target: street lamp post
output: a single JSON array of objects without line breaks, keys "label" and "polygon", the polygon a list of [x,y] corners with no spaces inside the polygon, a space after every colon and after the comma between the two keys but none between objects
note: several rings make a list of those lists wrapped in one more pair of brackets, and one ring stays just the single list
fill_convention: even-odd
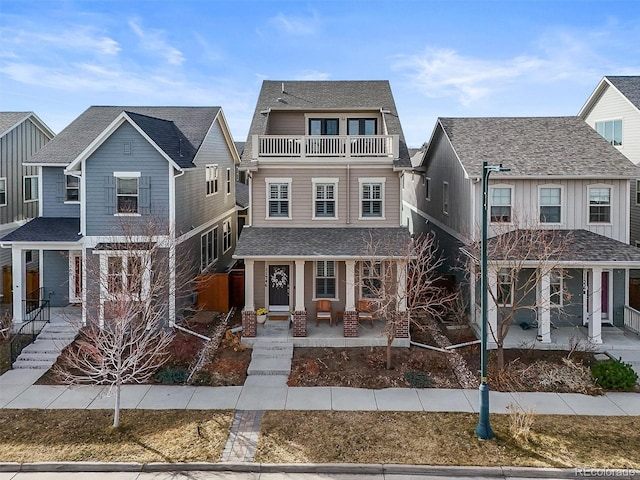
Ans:
[{"label": "street lamp post", "polygon": [[501,172],[510,171],[510,169],[502,166],[490,165],[485,161],[483,161],[482,168],[482,211],[481,266],[481,380],[479,388],[479,420],[475,432],[478,439],[489,440],[495,437],[490,425],[489,416],[489,388],[487,380],[487,325],[488,319],[487,290],[487,246],[488,214],[488,181],[491,172]]}]

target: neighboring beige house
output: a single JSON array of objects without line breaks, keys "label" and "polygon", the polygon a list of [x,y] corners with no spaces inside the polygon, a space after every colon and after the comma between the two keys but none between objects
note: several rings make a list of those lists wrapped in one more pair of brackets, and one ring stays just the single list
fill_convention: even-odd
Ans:
[{"label": "neighboring beige house", "polygon": [[[367,282],[374,282],[380,260],[371,256],[367,241],[396,244],[410,241],[408,230],[401,226],[401,176],[411,163],[388,81],[265,81],[262,85],[246,144],[241,157],[240,172],[248,172],[250,204],[248,221],[242,232],[234,257],[243,260],[245,265],[245,305],[243,313],[243,337],[256,337],[256,309],[265,308],[273,315],[293,317],[293,337],[305,337],[315,326],[317,300],[330,300],[333,318],[343,317],[343,337],[358,337],[358,300],[368,296]],[[408,322],[397,337],[398,343],[408,345]]]},{"label": "neighboring beige house", "polygon": [[[586,122],[636,165],[640,164],[640,76],[604,76],[578,114]],[[640,180],[636,179],[631,185],[630,206],[630,244],[640,247]]]}]

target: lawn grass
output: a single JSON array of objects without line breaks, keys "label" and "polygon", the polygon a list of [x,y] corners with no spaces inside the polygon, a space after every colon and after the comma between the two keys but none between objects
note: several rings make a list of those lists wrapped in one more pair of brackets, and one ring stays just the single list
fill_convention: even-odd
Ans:
[{"label": "lawn grass", "polygon": [[640,468],[640,417],[605,417],[536,415],[530,442],[519,442],[509,436],[508,415],[491,415],[491,423],[497,438],[491,441],[481,441],[475,438],[474,431],[478,418],[476,414],[454,413],[362,412],[319,412],[269,411],[264,415],[255,461],[271,463],[344,462],[443,465],[512,466],[551,467]]},{"label": "lawn grass", "polygon": [[86,461],[137,462],[219,462],[226,442],[234,412],[222,411],[173,410],[169,411],[127,410],[122,412],[121,427],[114,431],[111,427],[114,412],[107,410],[0,410],[0,461],[11,462]]}]

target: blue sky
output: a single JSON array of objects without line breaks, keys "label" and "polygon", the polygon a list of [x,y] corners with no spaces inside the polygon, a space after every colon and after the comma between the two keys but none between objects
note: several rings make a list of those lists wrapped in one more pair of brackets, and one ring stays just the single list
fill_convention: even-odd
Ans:
[{"label": "blue sky", "polygon": [[428,140],[437,116],[478,116],[575,115],[604,75],[640,75],[640,3],[635,0],[509,1],[361,0],[271,1],[267,0],[75,1],[0,0],[0,111],[33,111],[57,133],[90,105],[222,105],[235,140],[245,140],[262,80],[338,80],[389,79],[409,146],[418,146]]}]

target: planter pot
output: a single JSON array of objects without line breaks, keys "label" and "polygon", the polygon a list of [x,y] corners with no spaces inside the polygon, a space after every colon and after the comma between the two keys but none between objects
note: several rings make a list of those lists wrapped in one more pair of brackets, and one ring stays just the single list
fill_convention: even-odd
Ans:
[{"label": "planter pot", "polygon": [[257,315],[256,318],[257,322],[261,324],[265,323],[267,316],[265,315]]}]

